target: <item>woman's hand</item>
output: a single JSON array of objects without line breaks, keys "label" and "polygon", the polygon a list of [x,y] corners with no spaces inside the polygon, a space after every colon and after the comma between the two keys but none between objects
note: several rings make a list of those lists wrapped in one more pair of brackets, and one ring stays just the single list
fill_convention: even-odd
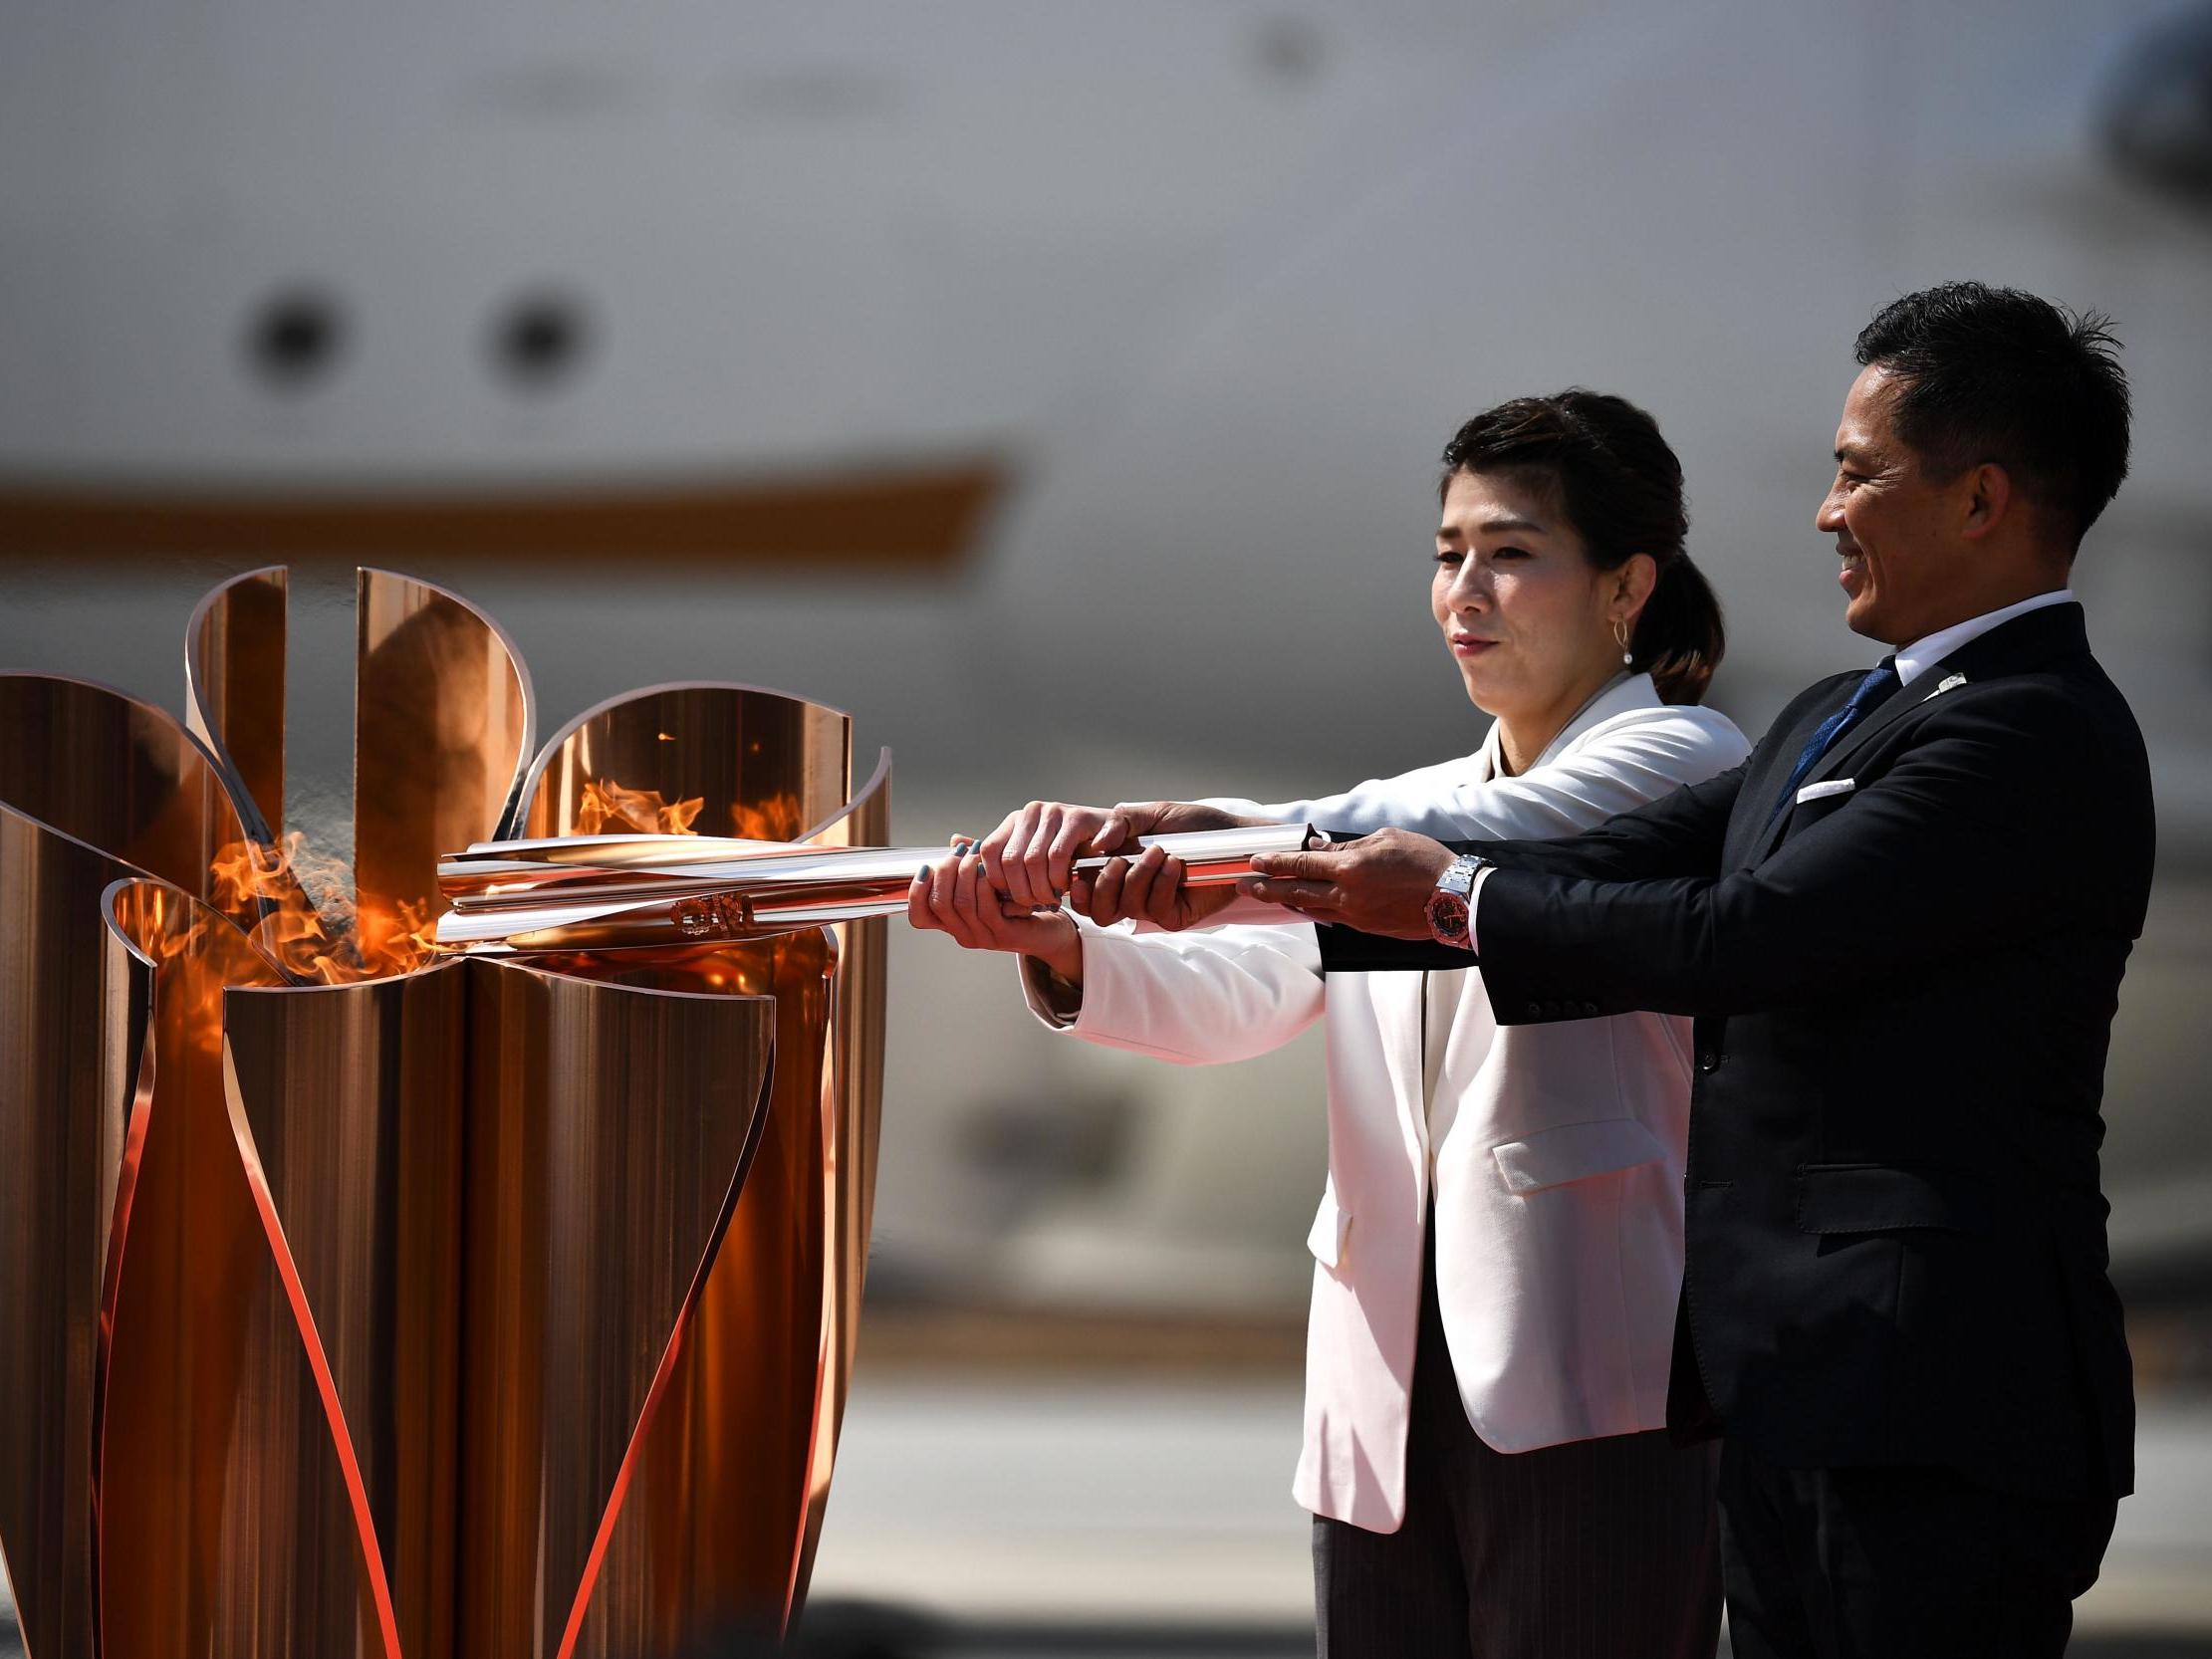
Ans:
[{"label": "woman's hand", "polygon": [[[978,853],[955,850],[939,861],[920,869],[909,886],[908,917],[913,927],[945,932],[964,948],[1015,953],[1040,960],[1061,980],[1080,985],[1083,973],[1081,940],[1074,919],[1056,909],[1046,909],[1002,899],[985,878],[983,858]],[[955,842],[955,848],[969,844],[963,837]]]},{"label": "woman's hand", "polygon": [[1184,884],[1185,865],[1155,844],[1133,858],[1113,857],[1098,874],[1078,876],[1073,894],[1076,909],[1105,926],[1132,917],[1172,932],[1200,925],[1235,899],[1237,888],[1225,882],[1195,888]]},{"label": "woman's hand", "polygon": [[1102,808],[1034,801],[1010,816],[978,845],[988,882],[1015,904],[1041,907],[1053,904],[1077,886],[1073,866],[1078,857],[1135,850],[1136,839],[1147,834],[1226,829],[1270,821],[1240,818],[1217,809],[1179,803],[1157,802]]}]

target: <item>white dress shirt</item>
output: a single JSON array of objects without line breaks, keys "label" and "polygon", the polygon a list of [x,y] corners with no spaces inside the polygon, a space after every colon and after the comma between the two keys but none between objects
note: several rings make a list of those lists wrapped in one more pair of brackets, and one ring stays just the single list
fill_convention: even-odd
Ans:
[{"label": "white dress shirt", "polygon": [[1894,665],[1902,683],[1908,685],[1922,673],[1976,637],[2016,617],[2047,606],[2075,601],[2076,596],[2069,586],[2025,599],[1947,627],[1897,650]]}]

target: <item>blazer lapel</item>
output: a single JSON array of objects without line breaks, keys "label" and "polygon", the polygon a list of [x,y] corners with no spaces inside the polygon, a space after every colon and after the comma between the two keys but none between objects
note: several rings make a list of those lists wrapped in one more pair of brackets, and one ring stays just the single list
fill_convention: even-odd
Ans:
[{"label": "blazer lapel", "polygon": [[1412,972],[1361,974],[1380,1046],[1383,1069],[1407,1145],[1417,1156],[1426,1154],[1428,1129],[1424,1085],[1423,1018],[1427,974]]},{"label": "blazer lapel", "polygon": [[[1381,1043],[1385,1066],[1408,1145],[1414,1148],[1425,1172],[1430,1133],[1426,1080],[1428,973],[1364,973]],[[1497,777],[1501,738],[1495,723],[1473,759],[1471,782],[1486,783]]]}]

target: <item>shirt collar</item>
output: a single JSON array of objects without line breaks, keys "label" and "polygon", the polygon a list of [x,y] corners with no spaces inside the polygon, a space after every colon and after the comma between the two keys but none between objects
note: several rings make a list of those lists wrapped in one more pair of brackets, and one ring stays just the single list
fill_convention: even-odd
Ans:
[{"label": "shirt collar", "polygon": [[1893,664],[1903,684],[1909,685],[1915,678],[1981,634],[2030,611],[2076,600],[2070,586],[2040,594],[1953,625],[1897,650]]},{"label": "shirt collar", "polygon": [[[1649,674],[1621,672],[1609,679],[1572,716],[1528,770],[1532,772],[1557,760],[1563,751],[1598,723],[1627,710],[1662,705]],[[1487,782],[1503,778],[1502,724],[1494,720],[1476,757],[1477,782]]]}]

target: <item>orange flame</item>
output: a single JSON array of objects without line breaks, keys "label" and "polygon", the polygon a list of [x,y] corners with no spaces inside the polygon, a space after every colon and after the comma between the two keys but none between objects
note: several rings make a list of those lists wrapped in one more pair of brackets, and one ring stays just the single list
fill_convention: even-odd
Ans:
[{"label": "orange flame", "polygon": [[278,983],[280,977],[267,962],[242,961],[249,954],[228,925],[178,894],[149,880],[132,883],[117,900],[112,915],[117,928],[155,967],[163,987],[157,1007],[172,1041],[186,1042],[203,1055],[218,1053],[222,1040],[222,994],[227,985]]},{"label": "orange flame", "polygon": [[757,807],[734,803],[731,809],[734,835],[744,839],[787,841],[795,840],[802,831],[799,798],[793,793],[781,792],[763,800]]},{"label": "orange flame", "polygon": [[[338,984],[397,976],[418,970],[441,953],[434,940],[434,908],[428,903],[369,895],[353,897],[351,873],[341,861],[312,851],[297,830],[272,847],[244,839],[224,846],[211,861],[212,896],[217,905],[232,912],[263,910],[250,935],[257,947],[294,982]],[[656,791],[626,789],[611,778],[591,781],[584,786],[575,830],[579,835],[625,830],[645,833],[690,834],[705,803],[702,796],[669,803]],[[763,819],[795,818],[797,802],[770,801]],[[767,838],[785,838],[764,823],[759,832]]]},{"label": "orange flame", "polygon": [[697,832],[691,827],[704,806],[703,797],[694,797],[670,804],[656,791],[626,789],[611,778],[586,781],[580,799],[575,834],[599,834],[611,825],[615,832],[625,830],[643,833],[688,834]]},{"label": "orange flame", "polygon": [[117,922],[139,951],[156,966],[193,952],[207,932],[208,922],[170,892],[149,882],[134,885],[123,895],[115,912]]},{"label": "orange flame", "polygon": [[[216,902],[226,908],[239,910],[255,900],[269,907],[250,935],[259,948],[293,980],[337,984],[395,976],[417,970],[437,954],[429,905],[413,901],[350,897],[347,872],[339,861],[310,852],[300,832],[293,831],[275,849],[249,841],[233,842],[217,853],[211,864]],[[320,905],[308,895],[311,889],[324,895]]]}]

